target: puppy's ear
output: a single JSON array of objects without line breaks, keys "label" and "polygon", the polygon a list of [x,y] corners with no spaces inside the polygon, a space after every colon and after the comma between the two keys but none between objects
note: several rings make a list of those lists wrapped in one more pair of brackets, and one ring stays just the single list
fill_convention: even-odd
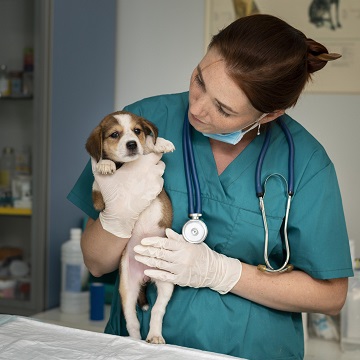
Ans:
[{"label": "puppy's ear", "polygon": [[153,134],[153,142],[155,145],[158,135],[158,128],[151,122],[145,119],[142,119],[143,123],[144,130],[146,135],[147,136],[151,134]]},{"label": "puppy's ear", "polygon": [[101,159],[102,155],[102,146],[103,138],[102,140],[103,133],[102,129],[100,125],[98,125],[92,132],[87,140],[85,147],[90,156],[94,158],[97,162]]}]

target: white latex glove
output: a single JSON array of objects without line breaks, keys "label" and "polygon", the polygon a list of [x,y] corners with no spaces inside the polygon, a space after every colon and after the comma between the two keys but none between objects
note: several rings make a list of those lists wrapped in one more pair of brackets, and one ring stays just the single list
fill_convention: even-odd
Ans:
[{"label": "white latex glove", "polygon": [[228,293],[235,285],[241,277],[242,269],[242,265],[240,261],[218,253],[210,249],[205,243],[195,244],[187,242],[182,236],[170,229],[166,229],[166,238],[158,237],[143,238],[140,245],[135,246],[134,251],[136,252],[135,259],[140,262],[155,269],[148,269],[144,271],[145,275],[158,280],[170,282],[182,286],[188,286],[196,288],[204,287],[208,287],[222,294]]},{"label": "white latex glove", "polygon": [[92,169],[97,186],[100,190],[105,203],[105,209],[99,215],[100,221],[104,229],[117,236],[123,238],[127,238],[131,237],[132,230],[139,216],[150,204],[162,190],[164,181],[162,177],[165,169],[165,164],[160,161],[162,154],[151,153],[147,155],[141,156],[136,160],[131,162],[125,163],[117,170],[112,174],[103,175],[97,172],[96,167],[96,162],[92,157]]}]

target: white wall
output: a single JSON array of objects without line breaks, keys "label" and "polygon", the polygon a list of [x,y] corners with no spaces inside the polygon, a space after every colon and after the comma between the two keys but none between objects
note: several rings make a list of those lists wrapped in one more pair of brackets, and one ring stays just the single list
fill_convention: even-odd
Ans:
[{"label": "white wall", "polygon": [[360,182],[360,144],[358,138],[360,131],[360,124],[359,120],[360,108],[360,95],[350,94],[345,95],[335,94],[331,95],[319,94],[304,94],[295,108],[287,112],[302,124],[320,141],[327,151],[335,166],[342,194],[343,201],[349,236],[356,241],[356,256],[360,258],[360,222],[358,206],[360,202],[359,188]]},{"label": "white wall", "polygon": [[125,105],[148,96],[185,91],[187,91],[191,73],[203,55],[204,29],[204,0],[118,0],[117,62],[116,77],[115,106],[118,110]]},{"label": "white wall", "polygon": [[[191,72],[203,56],[204,46],[204,24],[205,0],[118,0],[118,31],[115,108],[119,109],[129,103],[150,95],[187,90]],[[360,107],[360,95],[318,94],[307,94],[302,96],[295,109],[288,112],[293,116],[318,138],[328,152],[336,167],[343,198],[349,236],[357,241],[357,256],[360,257],[360,223],[358,207],[360,203],[359,187],[360,181],[359,141],[360,125],[359,119]]]}]

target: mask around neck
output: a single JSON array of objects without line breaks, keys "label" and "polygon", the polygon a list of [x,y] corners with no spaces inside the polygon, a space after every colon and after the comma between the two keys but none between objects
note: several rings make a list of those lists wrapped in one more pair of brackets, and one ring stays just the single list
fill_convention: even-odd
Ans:
[{"label": "mask around neck", "polygon": [[248,129],[244,131],[245,130],[241,130],[230,133],[224,134],[217,134],[201,133],[205,136],[222,142],[230,144],[235,145],[240,142],[243,137],[249,132],[259,125],[260,120],[266,116],[267,115],[269,114],[265,113],[264,114],[260,116],[258,120]]}]

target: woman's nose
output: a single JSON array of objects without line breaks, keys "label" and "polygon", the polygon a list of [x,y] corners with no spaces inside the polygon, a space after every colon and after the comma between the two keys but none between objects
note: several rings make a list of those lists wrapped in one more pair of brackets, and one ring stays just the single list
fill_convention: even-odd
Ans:
[{"label": "woman's nose", "polygon": [[199,96],[197,96],[192,102],[190,107],[190,111],[194,116],[199,117],[205,117],[207,113],[206,108],[207,110],[206,101],[206,97],[203,95]]}]

